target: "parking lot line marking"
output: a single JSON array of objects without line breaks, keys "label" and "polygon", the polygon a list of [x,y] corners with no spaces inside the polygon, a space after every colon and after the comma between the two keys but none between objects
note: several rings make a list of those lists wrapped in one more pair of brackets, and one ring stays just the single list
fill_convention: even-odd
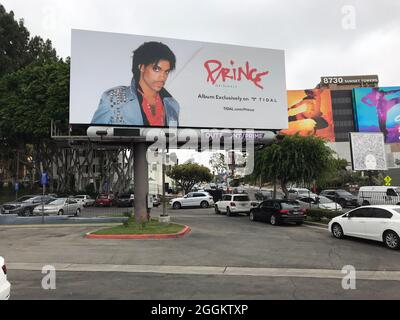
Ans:
[{"label": "parking lot line marking", "polygon": [[[230,276],[276,277],[283,277],[336,279],[342,279],[343,277],[341,270],[319,269],[271,268],[234,267],[230,266],[170,266],[148,265],[121,265],[99,264],[83,264],[61,263],[55,263],[54,266],[57,272],[116,272],[139,273],[175,274],[188,275],[207,275]],[[400,271],[356,271],[356,279],[361,280],[392,281],[400,281]],[[37,263],[8,263],[7,266],[9,270],[40,271],[45,264]]]}]

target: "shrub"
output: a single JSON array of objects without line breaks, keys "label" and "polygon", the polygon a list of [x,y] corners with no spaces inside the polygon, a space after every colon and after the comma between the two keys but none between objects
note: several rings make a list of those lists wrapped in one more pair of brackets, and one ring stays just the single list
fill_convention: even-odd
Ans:
[{"label": "shrub", "polygon": [[334,211],[323,209],[307,209],[307,216],[313,219],[314,220],[319,221],[324,217],[330,220],[335,217],[340,215],[344,213],[340,211]]}]

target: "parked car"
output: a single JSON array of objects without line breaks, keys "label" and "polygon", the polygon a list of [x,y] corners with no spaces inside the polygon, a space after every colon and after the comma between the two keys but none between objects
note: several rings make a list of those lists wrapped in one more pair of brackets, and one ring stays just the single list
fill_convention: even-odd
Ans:
[{"label": "parked car", "polygon": [[210,206],[214,205],[214,201],[212,196],[209,193],[205,192],[191,192],[189,193],[183,197],[170,200],[169,204],[175,209],[179,209],[182,207],[195,207],[199,206],[203,208],[207,208]]},{"label": "parked car", "polygon": [[[261,201],[272,199],[274,194],[274,190],[272,189],[261,189],[255,192],[255,196],[256,200]],[[281,191],[277,190],[276,193],[276,199],[283,199],[285,198],[285,194]]]},{"label": "parked car", "polygon": [[8,300],[10,297],[10,293],[11,285],[9,281],[7,279],[7,269],[4,258],[0,256],[0,300]]},{"label": "parked car", "polygon": [[358,237],[382,242],[390,249],[400,249],[400,206],[394,205],[373,205],[371,206],[362,206],[352,210],[331,220],[328,225],[329,231],[332,232],[333,236],[340,239],[346,236]]},{"label": "parked car", "polygon": [[279,199],[273,200],[267,200],[262,202],[255,208],[251,209],[249,216],[251,221],[264,221],[269,223],[275,226],[281,224],[281,223],[294,222],[298,225],[301,225],[304,221],[306,217],[305,209],[302,209],[297,201],[293,200]]},{"label": "parked car", "polygon": [[110,194],[101,194],[99,195],[98,195],[95,201],[95,206],[107,206],[111,207],[114,203],[114,196]]},{"label": "parked car", "polygon": [[41,214],[48,215],[72,215],[79,216],[83,206],[82,203],[78,203],[75,199],[71,198],[59,198],[43,206],[39,205],[33,211],[33,215],[43,215]]},{"label": "parked car", "polygon": [[116,202],[118,207],[133,207],[134,203],[134,195],[129,193],[126,193],[119,195]]},{"label": "parked car", "polygon": [[290,188],[288,191],[288,198],[293,200],[302,197],[309,197],[313,198],[317,197],[317,194],[314,193],[308,189],[304,188]]},{"label": "parked car", "polygon": [[161,202],[160,196],[159,198],[157,195],[152,195],[152,198],[153,206],[156,207],[160,206]]},{"label": "parked car", "polygon": [[334,211],[341,211],[342,209],[341,205],[323,196],[318,196],[315,198],[307,197],[303,197],[296,199],[299,203],[301,208],[306,209],[316,209],[316,208]]},{"label": "parked car", "polygon": [[215,203],[215,213],[218,214],[224,213],[228,216],[230,216],[234,213],[245,213],[249,216],[250,211],[253,207],[259,204],[256,202],[252,202],[247,194],[224,194],[221,200]]},{"label": "parked car", "polygon": [[83,207],[92,206],[94,205],[95,201],[90,195],[77,195],[73,197],[73,198],[79,202],[82,203]]},{"label": "parked car", "polygon": [[46,204],[56,199],[54,197],[47,195],[27,195],[19,198],[16,201],[4,203],[1,208],[1,214],[16,214],[20,216],[27,216],[32,215],[34,208],[42,203]]},{"label": "parked car", "polygon": [[344,208],[349,207],[357,207],[358,205],[357,197],[345,190],[341,189],[328,189],[320,192],[320,196],[324,196],[339,204]]},{"label": "parked car", "polygon": [[396,205],[400,205],[400,187],[392,186],[364,186],[359,188],[357,200],[359,205],[380,205],[387,204]]}]

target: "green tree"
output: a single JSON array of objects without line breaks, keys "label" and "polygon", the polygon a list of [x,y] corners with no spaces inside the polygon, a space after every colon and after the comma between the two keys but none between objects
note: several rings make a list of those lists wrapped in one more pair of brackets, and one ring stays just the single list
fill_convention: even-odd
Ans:
[{"label": "green tree", "polygon": [[256,152],[255,157],[255,166],[253,176],[255,178],[261,178],[262,181],[270,181],[275,182],[279,181],[283,192],[287,195],[287,183],[312,183],[322,175],[329,168],[329,164],[333,156],[333,152],[325,143],[322,139],[312,136],[305,137],[297,135],[293,136],[279,136],[277,142],[270,146]]},{"label": "green tree", "polygon": [[41,37],[37,36],[30,39],[30,34],[24,25],[24,21],[22,19],[18,21],[15,20],[13,11],[7,12],[4,7],[0,3],[0,78],[5,75],[16,71],[36,61],[44,61],[57,59],[56,50],[53,48],[50,40],[44,41]]},{"label": "green tree", "polygon": [[228,166],[225,162],[225,158],[224,154],[218,152],[213,154],[212,155],[210,158],[209,163],[211,167],[218,177],[224,174],[229,170]]},{"label": "green tree", "polygon": [[178,186],[182,187],[185,194],[191,190],[195,184],[203,182],[210,182],[213,177],[210,171],[207,167],[193,163],[188,163],[174,166],[167,172],[167,176],[174,180]]}]

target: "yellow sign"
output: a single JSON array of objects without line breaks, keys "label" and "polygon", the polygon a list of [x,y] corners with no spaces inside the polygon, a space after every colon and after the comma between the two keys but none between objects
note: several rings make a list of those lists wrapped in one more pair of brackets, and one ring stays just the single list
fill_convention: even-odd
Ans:
[{"label": "yellow sign", "polygon": [[391,180],[392,180],[390,176],[386,176],[384,179],[385,183],[385,186],[390,186],[391,184],[390,185]]}]

